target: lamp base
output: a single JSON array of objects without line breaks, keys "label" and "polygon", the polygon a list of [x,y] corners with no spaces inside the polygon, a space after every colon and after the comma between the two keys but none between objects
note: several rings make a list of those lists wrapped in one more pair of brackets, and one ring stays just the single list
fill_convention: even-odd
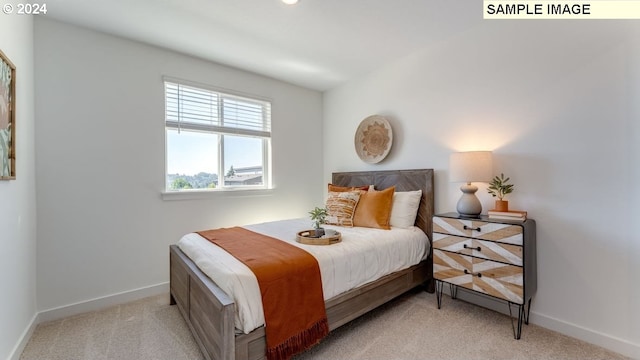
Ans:
[{"label": "lamp base", "polygon": [[478,187],[469,183],[466,184],[461,186],[460,189],[463,193],[457,204],[456,208],[458,213],[463,216],[470,217],[477,217],[481,214],[482,210],[482,206],[479,200],[474,193],[478,190]]}]

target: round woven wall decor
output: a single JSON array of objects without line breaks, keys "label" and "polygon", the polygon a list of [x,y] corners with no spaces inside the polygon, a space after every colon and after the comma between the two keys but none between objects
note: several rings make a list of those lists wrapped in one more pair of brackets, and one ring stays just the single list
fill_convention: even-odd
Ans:
[{"label": "round woven wall decor", "polygon": [[393,135],[391,127],[386,118],[378,115],[373,115],[364,119],[357,128],[354,141],[356,152],[362,161],[373,164],[382,161],[388,154],[391,148],[393,140]]}]

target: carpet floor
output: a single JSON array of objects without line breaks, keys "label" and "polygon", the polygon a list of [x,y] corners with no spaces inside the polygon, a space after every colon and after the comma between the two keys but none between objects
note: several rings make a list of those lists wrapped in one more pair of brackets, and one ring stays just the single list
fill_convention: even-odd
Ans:
[{"label": "carpet floor", "polygon": [[[442,309],[437,309],[435,295],[420,291],[413,291],[335,330],[317,346],[297,356],[295,360],[362,359],[544,359],[628,359],[621,355],[531,324],[523,326],[522,339],[514,340],[509,317],[480,307],[444,296]],[[20,360],[105,360],[118,359],[197,360],[204,359],[177,308],[169,305],[168,294],[144,299],[98,311],[40,324],[27,344],[21,356]]]}]

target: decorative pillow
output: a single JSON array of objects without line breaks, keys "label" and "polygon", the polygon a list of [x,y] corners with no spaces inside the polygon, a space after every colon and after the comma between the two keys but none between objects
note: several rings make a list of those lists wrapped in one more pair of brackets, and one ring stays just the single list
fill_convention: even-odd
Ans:
[{"label": "decorative pillow", "polygon": [[328,192],[328,198],[326,204],[327,212],[327,216],[325,220],[326,224],[336,225],[348,227],[353,227],[354,225],[353,221],[355,210],[360,198],[360,190],[355,191],[333,192]]},{"label": "decorative pillow", "polygon": [[328,185],[328,191],[331,192],[342,192],[358,190],[362,190],[366,191],[369,189],[370,185],[358,186],[348,187],[335,185],[330,183]]},{"label": "decorative pillow", "polygon": [[362,192],[354,217],[354,226],[386,229],[390,229],[390,216],[393,199],[393,195],[395,191],[395,186],[379,191],[372,191]]},{"label": "decorative pillow", "polygon": [[393,200],[390,218],[390,227],[408,228],[414,226],[422,194],[422,190],[415,190],[417,191],[395,192],[393,196]]}]

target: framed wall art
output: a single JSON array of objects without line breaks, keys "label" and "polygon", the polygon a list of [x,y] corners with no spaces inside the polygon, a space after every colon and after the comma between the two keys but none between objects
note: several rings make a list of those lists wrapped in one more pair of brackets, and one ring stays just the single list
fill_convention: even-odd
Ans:
[{"label": "framed wall art", "polygon": [[0,180],[12,180],[16,178],[15,161],[16,160],[15,153],[15,95],[16,69],[12,62],[11,62],[0,49]]}]

